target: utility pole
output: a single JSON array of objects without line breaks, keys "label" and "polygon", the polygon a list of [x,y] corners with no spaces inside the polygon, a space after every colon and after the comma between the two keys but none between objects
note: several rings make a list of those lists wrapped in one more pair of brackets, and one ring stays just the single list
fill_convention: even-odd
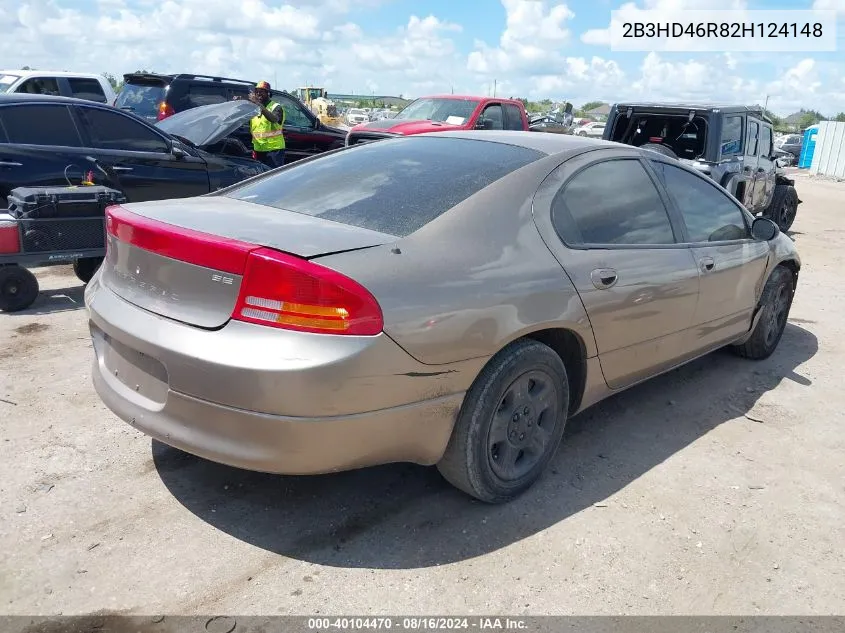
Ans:
[{"label": "utility pole", "polygon": [[767,112],[767,106],[769,98],[769,95],[766,95],[764,109],[764,113]]}]

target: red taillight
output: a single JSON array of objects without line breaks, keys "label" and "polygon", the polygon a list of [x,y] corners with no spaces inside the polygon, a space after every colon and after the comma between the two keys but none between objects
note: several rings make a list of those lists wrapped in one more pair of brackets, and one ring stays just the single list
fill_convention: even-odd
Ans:
[{"label": "red taillight", "polygon": [[163,101],[158,104],[157,120],[160,121],[166,119],[166,118],[175,114],[175,111],[172,106],[165,101]]},{"label": "red taillight", "polygon": [[282,328],[315,333],[358,335],[377,335],[383,330],[383,318],[380,306],[372,295],[362,286],[353,280],[333,270],[305,260],[264,248],[249,253],[238,299],[232,318],[241,321]]},{"label": "red taillight", "polygon": [[0,254],[13,254],[21,252],[18,227],[16,222],[10,221],[0,221]]}]

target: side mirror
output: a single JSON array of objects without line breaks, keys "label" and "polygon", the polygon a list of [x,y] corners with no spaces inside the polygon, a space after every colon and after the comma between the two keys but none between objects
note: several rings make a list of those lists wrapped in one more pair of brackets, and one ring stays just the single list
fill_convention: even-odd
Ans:
[{"label": "side mirror", "polygon": [[180,148],[175,146],[172,146],[171,151],[172,155],[177,159],[183,159],[186,155],[184,151]]},{"label": "side mirror", "polygon": [[769,241],[775,238],[780,234],[780,230],[777,224],[773,221],[767,218],[759,217],[754,219],[751,228],[751,234],[754,239],[760,241]]},{"label": "side mirror", "polygon": [[484,118],[480,118],[476,124],[475,129],[482,130],[492,130],[494,124],[492,120]]}]

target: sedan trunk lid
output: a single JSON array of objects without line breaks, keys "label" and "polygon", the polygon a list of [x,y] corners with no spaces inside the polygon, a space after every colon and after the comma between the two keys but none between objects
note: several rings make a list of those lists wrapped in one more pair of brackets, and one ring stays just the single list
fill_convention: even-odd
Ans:
[{"label": "sedan trunk lid", "polygon": [[300,213],[260,205],[225,197],[205,196],[195,198],[147,202],[108,208],[108,248],[101,275],[103,285],[125,300],[151,312],[199,327],[218,328],[229,320],[235,307],[250,251],[265,247],[307,259],[322,255],[371,247],[395,240],[393,236]]}]

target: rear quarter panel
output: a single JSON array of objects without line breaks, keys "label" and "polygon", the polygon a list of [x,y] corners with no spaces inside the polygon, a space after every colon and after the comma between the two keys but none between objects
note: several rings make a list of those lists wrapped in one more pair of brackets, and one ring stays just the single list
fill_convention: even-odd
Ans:
[{"label": "rear quarter panel", "polygon": [[561,160],[552,157],[535,162],[494,183],[406,238],[374,248],[319,258],[318,262],[355,278],[373,293],[383,309],[386,333],[421,363],[437,365],[493,355],[510,342],[533,331],[549,328],[568,328],[581,337],[588,356],[595,356],[595,343],[583,305],[571,282],[542,240],[532,217],[532,198],[540,182]]}]

